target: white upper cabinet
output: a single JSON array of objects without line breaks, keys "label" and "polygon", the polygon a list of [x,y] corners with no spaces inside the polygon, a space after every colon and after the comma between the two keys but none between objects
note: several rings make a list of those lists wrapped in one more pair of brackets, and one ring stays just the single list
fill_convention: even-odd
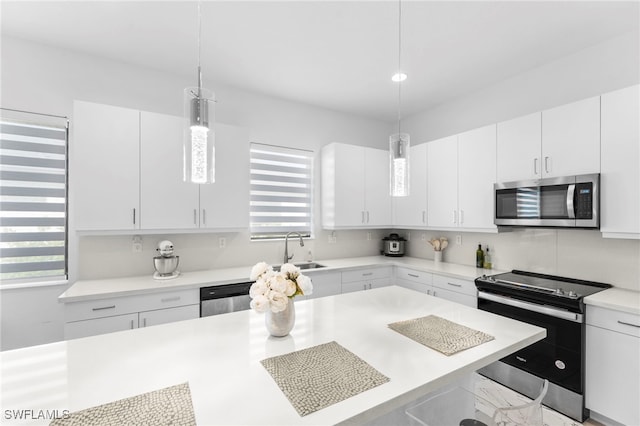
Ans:
[{"label": "white upper cabinet", "polygon": [[89,232],[134,230],[138,232],[194,230],[234,230],[247,229],[249,224],[249,151],[248,132],[240,128],[216,123],[214,128],[216,141],[216,183],[200,185],[183,182],[183,118],[179,117],[84,102],[74,102],[74,148],[72,154],[71,176],[73,180],[76,230]]},{"label": "white upper cabinet", "polygon": [[394,226],[401,227],[427,227],[427,221],[427,143],[410,147],[410,195],[405,197],[393,197]]},{"label": "white upper cabinet", "polygon": [[552,177],[596,173],[600,172],[600,97],[595,97],[547,110],[542,112],[542,155],[541,162],[543,177]]},{"label": "white upper cabinet", "polygon": [[427,223],[430,228],[452,228],[457,227],[458,221],[457,216],[458,174],[457,165],[458,151],[457,136],[450,136],[427,143],[428,151],[427,158],[428,206]]},{"label": "white upper cabinet", "polygon": [[389,159],[387,151],[359,146],[337,143],[332,143],[322,148],[321,158],[322,178],[322,222],[325,229],[378,227],[391,225],[391,198],[389,194]]},{"label": "white upper cabinet", "polygon": [[499,123],[497,127],[497,181],[502,182],[595,173],[600,172],[600,97],[595,97]]},{"label": "white upper cabinet", "polygon": [[390,185],[389,152],[385,150],[366,148],[364,150],[365,172],[365,226],[369,227],[390,226],[392,223],[392,209],[390,191]]},{"label": "white upper cabinet", "polygon": [[496,125],[494,124],[463,133],[458,136],[458,218],[459,226],[468,229],[486,229],[493,230],[497,229],[493,222],[494,216],[493,199],[494,201],[493,186],[496,180]]},{"label": "white upper cabinet", "polygon": [[247,130],[239,127],[215,123],[215,130],[215,180],[213,184],[200,185],[200,228],[212,229],[244,230],[249,228],[249,194],[250,190],[249,157],[249,134]]},{"label": "white upper cabinet", "polygon": [[640,238],[640,191],[638,187],[640,179],[640,85],[636,85],[602,95],[601,100],[602,104],[601,199],[601,230],[604,236],[623,238]]},{"label": "white upper cabinet", "polygon": [[493,186],[495,182],[496,164],[496,125],[490,125],[457,135],[429,142],[427,159],[428,167],[428,209],[427,222],[429,228],[438,229],[463,229],[485,232],[495,232],[496,228],[493,222]]},{"label": "white upper cabinet", "polygon": [[142,112],[140,124],[141,131],[140,146],[141,155],[140,164],[140,175],[142,222],[142,229],[189,229],[198,227],[199,185],[183,181],[183,140],[184,119],[179,117],[147,112]]},{"label": "white upper cabinet", "polygon": [[497,124],[497,182],[506,182],[519,180],[541,178],[541,159],[542,128],[541,124],[542,112],[535,113]]},{"label": "white upper cabinet", "polygon": [[73,181],[72,188],[76,230],[135,230],[140,228],[139,145],[139,111],[129,109],[79,101],[75,101],[73,116],[73,139],[71,144],[70,176]]}]

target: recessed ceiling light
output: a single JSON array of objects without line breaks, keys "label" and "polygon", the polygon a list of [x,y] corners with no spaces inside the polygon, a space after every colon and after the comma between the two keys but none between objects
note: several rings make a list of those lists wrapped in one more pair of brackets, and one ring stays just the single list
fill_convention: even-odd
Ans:
[{"label": "recessed ceiling light", "polygon": [[400,82],[405,80],[407,79],[407,75],[404,73],[400,72],[395,74],[392,76],[392,81],[396,82]]}]

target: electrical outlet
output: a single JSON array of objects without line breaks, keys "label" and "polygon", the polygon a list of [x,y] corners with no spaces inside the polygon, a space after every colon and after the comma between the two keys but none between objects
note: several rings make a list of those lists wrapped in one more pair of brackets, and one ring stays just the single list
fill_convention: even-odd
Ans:
[{"label": "electrical outlet", "polygon": [[371,241],[372,237],[371,232],[367,232],[367,241]]},{"label": "electrical outlet", "polygon": [[134,235],[132,239],[132,250],[134,253],[138,253],[143,251],[142,237],[139,235]]},{"label": "electrical outlet", "polygon": [[222,237],[220,237],[219,240],[219,248],[221,249],[225,249],[226,247],[226,238]]},{"label": "electrical outlet", "polygon": [[456,245],[461,245],[462,243],[462,239],[461,235],[456,235],[455,241],[456,239]]},{"label": "electrical outlet", "polygon": [[328,237],[328,243],[331,244],[335,244],[337,242],[337,238],[335,234],[335,231],[333,231]]}]

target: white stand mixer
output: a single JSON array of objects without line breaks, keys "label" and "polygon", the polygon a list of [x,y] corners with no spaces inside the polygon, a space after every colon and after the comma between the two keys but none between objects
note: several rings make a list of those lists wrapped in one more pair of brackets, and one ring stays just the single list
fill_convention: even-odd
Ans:
[{"label": "white stand mixer", "polygon": [[158,248],[156,250],[160,255],[153,258],[155,271],[153,277],[154,279],[161,280],[172,279],[177,277],[181,274],[177,269],[179,262],[179,256],[173,256],[174,248],[173,243],[167,240],[163,240],[158,244]]}]

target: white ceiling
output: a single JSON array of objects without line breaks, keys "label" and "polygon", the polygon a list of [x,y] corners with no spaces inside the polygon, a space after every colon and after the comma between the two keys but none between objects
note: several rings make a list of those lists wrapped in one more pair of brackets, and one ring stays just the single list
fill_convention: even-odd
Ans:
[{"label": "white ceiling", "polygon": [[[390,80],[398,65],[398,1],[206,1],[202,3],[202,68],[206,86],[216,82],[291,100],[390,121],[397,117],[397,84]],[[480,89],[639,27],[639,1],[593,1],[491,1],[438,1],[402,0],[402,67],[409,77],[402,85],[402,114],[406,116]],[[1,1],[2,34],[66,48],[123,62],[142,65],[184,76],[192,85],[196,85],[197,47],[197,3],[193,1]]]}]

